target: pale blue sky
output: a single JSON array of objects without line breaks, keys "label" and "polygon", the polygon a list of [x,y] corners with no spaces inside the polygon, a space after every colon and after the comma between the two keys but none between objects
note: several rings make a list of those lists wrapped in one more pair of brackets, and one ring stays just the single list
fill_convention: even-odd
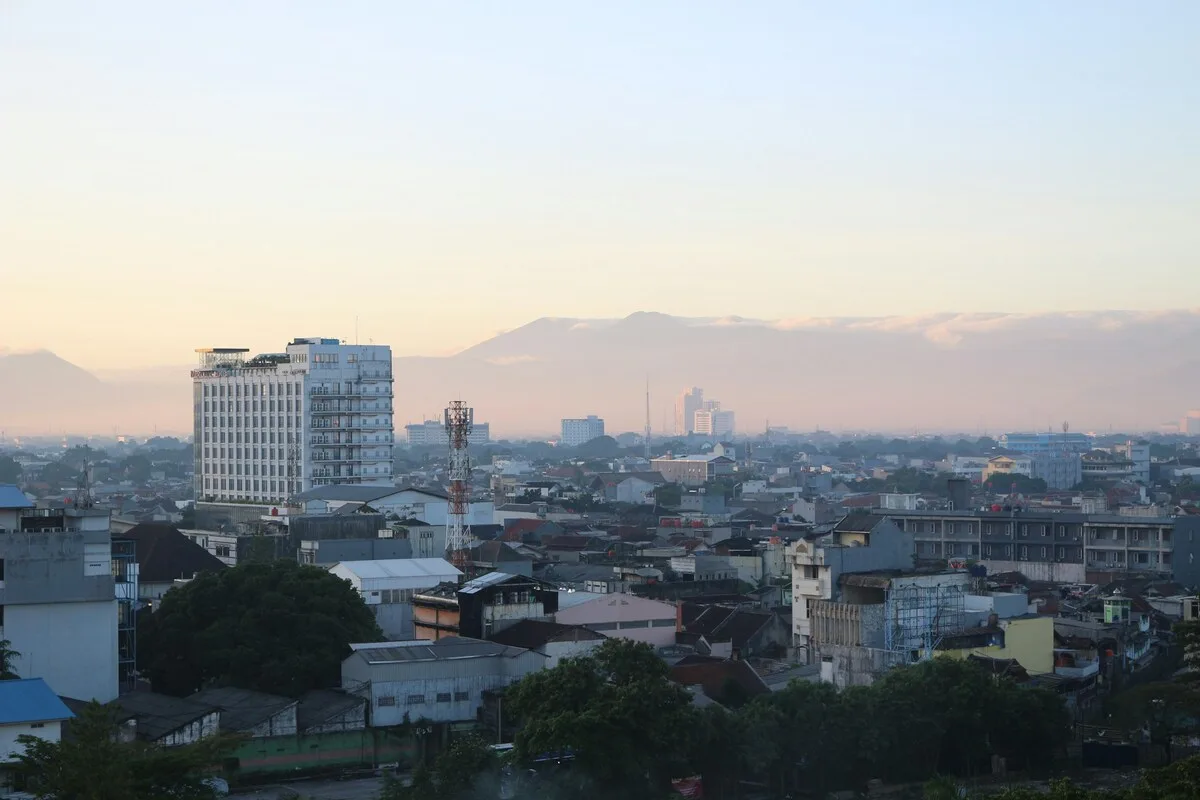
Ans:
[{"label": "pale blue sky", "polygon": [[[0,347],[48,347],[88,367],[187,362],[192,346],[221,344],[273,349],[292,335],[352,336],[356,312],[362,336],[392,344],[398,353],[444,353],[541,316],[621,316],[640,309],[687,315],[796,316],[1199,306],[1200,221],[1200,2],[695,2],[89,2],[0,0],[0,264],[6,294]],[[63,312],[56,325],[46,325],[47,295]]]}]

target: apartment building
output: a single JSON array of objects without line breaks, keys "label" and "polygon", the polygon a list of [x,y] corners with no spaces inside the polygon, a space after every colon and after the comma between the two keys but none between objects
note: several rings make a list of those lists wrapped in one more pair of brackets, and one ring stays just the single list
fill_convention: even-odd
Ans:
[{"label": "apartment building", "polygon": [[696,410],[693,420],[693,434],[719,438],[732,436],[735,431],[735,415],[733,411],[716,409]]},{"label": "apartment building", "polygon": [[699,387],[693,387],[682,392],[675,403],[675,435],[680,436],[686,436],[692,433],[694,429],[694,417],[696,412],[704,409],[703,389]]},{"label": "apartment building", "polygon": [[1030,456],[1040,456],[1067,453],[1081,454],[1091,450],[1093,437],[1089,434],[1064,432],[1060,433],[1048,431],[1033,433],[1007,433],[1000,436],[998,443],[1000,448],[1012,452]]},{"label": "apartment building", "polygon": [[605,435],[604,420],[594,415],[590,415],[584,418],[566,419],[561,419],[561,428],[560,445],[568,447],[576,447],[594,439]]},{"label": "apartment building", "polygon": [[246,358],[246,348],[198,348],[199,367],[192,371],[193,389],[195,462],[195,495],[198,501],[279,504],[294,494],[325,484],[390,483],[393,435],[391,350],[386,345],[346,345],[333,338],[296,338],[283,351]]},{"label": "apartment building", "polygon": [[979,561],[992,572],[1019,571],[1030,579],[1063,582],[1107,583],[1127,573],[1162,574],[1189,585],[1200,580],[1200,564],[1195,563],[1200,550],[1200,521],[1187,518],[1127,516],[1071,512],[1009,511],[887,511],[881,512],[914,537],[918,559]]},{"label": "apartment building", "polygon": [[[442,420],[426,420],[420,423],[409,424],[405,426],[407,442],[411,446],[431,446],[449,448],[449,437],[444,424]],[[485,422],[474,422],[472,429],[468,436],[468,445],[484,445],[490,443],[490,424]]]},{"label": "apartment building", "polygon": [[110,701],[118,696],[118,623],[119,619],[108,511],[85,508],[38,508],[13,485],[0,485],[0,634],[20,655],[15,661],[15,670],[21,678],[42,678],[56,694],[82,700]]}]

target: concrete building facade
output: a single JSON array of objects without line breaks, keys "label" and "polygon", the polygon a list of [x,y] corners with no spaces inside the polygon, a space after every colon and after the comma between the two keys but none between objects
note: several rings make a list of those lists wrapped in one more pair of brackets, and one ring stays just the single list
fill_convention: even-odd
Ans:
[{"label": "concrete building facade", "polygon": [[594,439],[605,435],[604,420],[594,415],[590,415],[584,418],[561,419],[560,444],[566,447],[576,447]]},{"label": "concrete building facade", "polygon": [[199,348],[200,364],[192,371],[195,457],[195,495],[198,501],[276,504],[311,487],[330,484],[390,483],[393,435],[391,350],[385,345],[346,345],[333,338],[296,338],[280,353],[262,354],[247,360],[245,348]]},{"label": "concrete building facade", "polygon": [[[449,448],[449,438],[444,425],[441,420],[426,420],[420,423],[407,424],[405,427],[407,441],[410,446],[432,446]],[[468,443],[472,445],[484,445],[490,443],[490,424],[485,422],[474,422],[472,429],[468,436]]]},{"label": "concrete building facade", "polygon": [[77,508],[38,508],[13,486],[0,486],[0,638],[9,640],[13,649],[21,654],[13,664],[19,677],[44,679],[56,694],[83,700],[110,701],[118,695],[118,605],[114,577],[108,511]]}]

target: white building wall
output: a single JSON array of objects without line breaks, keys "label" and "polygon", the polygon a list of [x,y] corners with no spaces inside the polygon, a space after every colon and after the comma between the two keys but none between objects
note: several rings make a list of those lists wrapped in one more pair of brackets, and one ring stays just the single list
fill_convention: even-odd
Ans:
[{"label": "white building wall", "polygon": [[379,345],[341,345],[336,340],[304,339],[286,346],[291,361],[266,368],[200,369],[193,372],[196,461],[196,497],[202,499],[282,503],[291,495],[321,484],[390,482],[391,478],[391,447],[393,440],[391,347]]},{"label": "white building wall", "polygon": [[11,605],[5,608],[3,627],[0,632],[21,655],[16,661],[16,672],[23,678],[42,678],[56,694],[84,701],[96,700],[104,704],[118,697],[117,632],[117,600],[105,601],[43,604]]},{"label": "white building wall", "polygon": [[558,642],[550,642],[541,650],[547,657],[545,667],[552,670],[563,659],[587,655],[601,645],[605,639],[597,639],[593,640]]},{"label": "white building wall", "polygon": [[25,753],[25,747],[17,741],[19,736],[31,736],[50,742],[57,742],[61,740],[61,722],[54,721],[39,724],[35,723],[0,725],[0,764],[15,761],[19,755]]},{"label": "white building wall", "polygon": [[578,446],[601,436],[605,435],[604,420],[592,414],[585,418],[561,420],[561,445],[569,447]]}]

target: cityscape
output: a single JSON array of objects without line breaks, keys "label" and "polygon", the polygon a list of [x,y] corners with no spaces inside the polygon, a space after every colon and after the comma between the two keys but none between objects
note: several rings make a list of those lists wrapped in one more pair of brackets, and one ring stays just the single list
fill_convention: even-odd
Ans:
[{"label": "cityscape", "polygon": [[1200,800],[1200,306],[1194,289],[1200,120],[1191,109],[1200,7],[820,8],[810,4],[466,7],[368,3],[351,7],[136,3],[100,10],[56,0],[1,11],[0,166],[16,200],[0,206],[0,709],[0,800],[669,800]]}]

